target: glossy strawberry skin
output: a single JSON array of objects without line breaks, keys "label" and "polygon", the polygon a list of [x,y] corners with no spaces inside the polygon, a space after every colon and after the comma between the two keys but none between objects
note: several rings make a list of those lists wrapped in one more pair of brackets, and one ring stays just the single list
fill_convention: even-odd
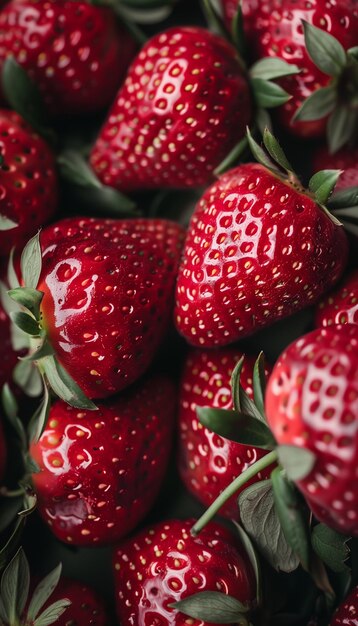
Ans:
[{"label": "glossy strawberry skin", "polygon": [[309,475],[296,483],[307,499],[317,517],[328,525],[345,534],[358,536],[358,491],[354,489],[358,456],[358,326],[349,324],[316,330],[297,340],[284,351],[275,366],[269,380],[266,395],[266,411],[269,424],[278,443],[307,448],[316,454],[316,462]]},{"label": "glossy strawberry skin", "polygon": [[[196,416],[196,406],[207,406],[224,409],[233,409],[230,380],[233,369],[243,354],[235,348],[227,348],[216,351],[191,351],[187,357],[181,381],[179,406],[179,429],[180,433],[179,454],[179,472],[186,486],[205,506],[209,506],[223,490],[229,484],[248,467],[268,453],[262,449],[243,445],[228,440],[201,426]],[[253,399],[252,379],[255,357],[245,356],[240,381],[247,394]],[[238,491],[220,510],[220,514],[233,519],[239,519],[239,512],[237,504]],[[274,467],[270,466],[245,485],[245,489],[250,484],[268,477]]]},{"label": "glossy strawberry skin", "polygon": [[106,184],[127,191],[140,188],[177,187],[191,187],[204,184],[211,180],[213,170],[244,135],[251,118],[251,103],[248,83],[238,60],[235,49],[222,38],[201,28],[191,27],[176,27],[156,35],[147,43],[134,61],[92,151],[91,164],[101,181]]},{"label": "glossy strawberry skin", "polygon": [[177,282],[175,318],[178,330],[193,345],[205,347],[222,346],[233,342],[271,323],[313,303],[337,281],[345,266],[348,246],[343,228],[336,226],[311,198],[280,179],[259,164],[247,163],[226,173],[204,193],[193,214],[189,228]]},{"label": "glossy strawberry skin", "polygon": [[192,537],[189,532],[194,520],[172,520],[162,522],[141,532],[121,545],[115,552],[114,563],[117,609],[118,616],[122,624],[148,626],[185,626],[189,624],[196,626],[207,626],[208,622],[200,620],[192,620],[183,614],[169,607],[170,604],[201,591],[220,591],[235,597],[244,604],[252,607],[254,603],[255,587],[252,569],[241,547],[235,545],[235,540],[229,531],[215,523],[211,523],[204,528],[198,537]]},{"label": "glossy strawberry skin", "polygon": [[326,118],[308,122],[292,122],[292,117],[303,101],[319,88],[327,86],[331,79],[317,68],[309,56],[305,46],[302,19],[331,34],[347,49],[356,45],[356,35],[358,28],[358,12],[355,0],[346,0],[339,2],[332,0],[280,0],[243,0],[243,13],[248,15],[245,30],[252,56],[257,59],[264,57],[278,57],[289,63],[297,64],[302,70],[300,74],[282,79],[280,83],[292,97],[287,103],[280,107],[278,114],[279,119],[286,129],[301,137],[318,137],[324,135],[326,124]]},{"label": "glossy strawberry skin", "polygon": [[44,609],[53,603],[66,598],[71,601],[71,604],[66,610],[55,622],[57,626],[109,626],[106,610],[101,599],[93,589],[84,584],[74,580],[65,578],[61,578],[57,586],[44,606]]},{"label": "glossy strawberry skin", "polygon": [[357,626],[358,620],[358,586],[355,586],[351,592],[345,600],[339,607],[334,615],[333,619],[330,624],[330,626]]},{"label": "glossy strawberry skin", "polygon": [[167,378],[156,376],[141,382],[122,394],[98,405],[96,413],[75,409],[58,400],[52,407],[47,426],[38,443],[32,444],[30,452],[42,471],[33,475],[34,486],[38,496],[40,513],[59,540],[76,545],[91,545],[108,544],[117,541],[133,529],[146,514],[154,502],[165,474],[170,448],[175,406],[175,389]]},{"label": "glossy strawberry skin", "polygon": [[44,292],[42,304],[42,322],[58,359],[89,398],[103,398],[114,394],[135,381],[149,365],[166,331],[172,309],[174,288],[183,236],[183,228],[169,221],[144,219],[120,220],[107,220],[99,218],[68,218],[45,229],[41,235],[43,266],[38,289]]},{"label": "glossy strawberry skin", "polygon": [[339,178],[335,188],[336,191],[344,189],[348,187],[358,186],[358,148],[353,149],[345,148],[342,149],[333,155],[330,154],[327,148],[323,146],[316,151],[313,158],[313,170],[314,172],[326,169],[339,169],[343,171]]},{"label": "glossy strawberry skin", "polygon": [[26,241],[41,227],[48,222],[55,212],[58,202],[58,189],[54,155],[47,145],[30,127],[21,117],[14,112],[4,110],[0,110],[0,153],[1,157],[0,172],[0,214],[5,217],[15,222],[17,226],[9,230],[0,230],[0,256],[6,256],[15,245],[20,251]]},{"label": "glossy strawberry skin", "polygon": [[331,293],[319,303],[316,309],[315,322],[315,327],[325,327],[337,324],[358,324],[358,269],[347,276],[337,289]]},{"label": "glossy strawberry skin", "polygon": [[40,89],[46,104],[52,113],[64,115],[88,113],[99,110],[110,104],[113,99],[135,50],[134,44],[127,32],[117,24],[115,16],[110,9],[79,1],[75,3],[68,0],[11,0],[0,13],[0,64],[10,55],[14,56],[18,63],[24,67]]}]

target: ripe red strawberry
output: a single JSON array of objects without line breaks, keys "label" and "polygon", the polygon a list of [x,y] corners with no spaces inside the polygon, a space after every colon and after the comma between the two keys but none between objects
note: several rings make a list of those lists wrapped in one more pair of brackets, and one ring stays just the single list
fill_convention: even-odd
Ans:
[{"label": "ripe red strawberry", "polygon": [[[328,54],[324,53],[325,58],[319,69],[312,59],[307,49],[302,22],[304,20],[336,38],[345,51],[357,44],[358,18],[357,4],[355,0],[346,0],[338,2],[334,0],[312,0],[308,3],[304,0],[263,0],[259,2],[252,0],[243,0],[243,13],[248,15],[245,30],[252,55],[256,58],[269,57],[282,59],[287,62],[296,64],[302,69],[301,73],[283,79],[280,83],[293,97],[279,109],[279,118],[286,128],[302,137],[321,136],[325,131],[328,113],[332,113],[333,107],[328,106],[333,94],[323,94],[316,111],[317,116],[309,121],[292,121],[293,116],[304,100],[319,89],[332,85],[337,96],[337,116],[339,107],[347,106],[344,123],[338,141],[345,135],[345,140],[349,140],[354,132],[354,123],[350,124],[354,113],[354,100],[356,91],[354,73],[354,59],[345,65],[345,69],[334,78],[328,75],[327,66]],[[333,45],[328,44],[332,55],[335,59],[333,71],[344,65],[344,54],[339,54],[340,63],[336,64],[336,51]],[[332,123],[331,134],[336,132],[338,125],[337,117]],[[318,39],[317,32],[314,38]]]},{"label": "ripe red strawberry", "polygon": [[[41,334],[46,331],[48,340],[56,358],[89,398],[103,398],[114,394],[135,381],[149,365],[167,329],[172,308],[173,294],[184,230],[178,224],[158,219],[107,220],[98,218],[69,218],[52,225],[41,233],[42,269],[37,289],[44,293],[38,330],[33,331],[40,345],[48,341]],[[54,360],[45,355],[39,364],[53,387]],[[57,387],[56,392],[65,401],[70,401]]]},{"label": "ripe red strawberry", "polygon": [[358,620],[358,586],[355,586],[351,592],[345,600],[340,606],[337,610],[333,617],[332,621],[330,622],[330,626],[357,626]]},{"label": "ripe red strawberry", "polygon": [[312,451],[316,457],[313,469],[297,485],[319,519],[342,533],[358,535],[358,493],[355,488],[358,446],[358,326],[350,324],[316,330],[295,341],[283,352],[275,366],[268,383],[266,398],[266,409],[268,421],[274,435],[279,444],[296,446]]},{"label": "ripe red strawberry", "polygon": [[315,323],[316,327],[326,327],[335,324],[358,324],[358,269],[347,276],[337,289],[324,298],[319,304],[316,310]]},{"label": "ripe red strawberry", "polygon": [[185,626],[189,624],[197,626],[207,626],[208,622],[191,618],[175,609],[171,608],[170,604],[197,593],[205,591],[215,591],[232,596],[249,607],[253,607],[255,596],[255,588],[253,572],[241,547],[235,545],[235,540],[230,532],[217,524],[212,523],[205,527],[198,537],[190,536],[190,530],[193,520],[169,520],[144,530],[121,545],[115,553],[114,566],[118,617],[122,624],[148,626]]},{"label": "ripe red strawberry", "polygon": [[[201,425],[196,416],[196,406],[206,406],[224,409],[233,409],[233,403],[230,382],[232,371],[242,355],[237,348],[219,350],[214,352],[202,351],[190,351],[184,369],[181,384],[179,420],[180,437],[179,452],[179,466],[180,474],[186,486],[204,505],[209,506],[223,490],[229,484],[248,467],[267,453],[265,450],[251,446],[246,446],[229,440],[218,435]],[[249,396],[253,399],[252,377],[255,358],[245,356],[239,381]],[[220,510],[220,514],[236,520],[239,515],[237,501],[239,490]],[[250,484],[268,477],[272,470],[271,466],[245,484],[245,488]]]},{"label": "ripe red strawberry", "polygon": [[165,378],[156,376],[138,384],[119,396],[113,397],[105,403],[98,403],[98,411],[94,414],[88,411],[80,411],[59,401],[52,406],[47,425],[39,441],[32,444],[30,452],[41,471],[32,477],[38,497],[40,513],[57,537],[65,542],[77,545],[89,545],[113,543],[132,530],[146,514],[155,500],[164,476],[169,455],[175,406],[173,385]]},{"label": "ripe red strawberry", "polygon": [[254,163],[246,163],[226,173],[206,191],[197,205],[190,224],[177,283],[175,316],[178,329],[192,345],[207,347],[227,345],[273,322],[313,303],[337,281],[344,268],[347,256],[347,240],[342,227],[335,225],[309,193],[278,172]]},{"label": "ripe red strawberry", "polygon": [[190,187],[204,184],[212,179],[213,170],[244,135],[246,126],[251,120],[251,102],[249,85],[234,48],[222,38],[201,28],[191,27],[176,27],[156,35],[147,43],[134,61],[92,152],[91,163],[97,175],[103,183],[122,190],[131,190],[139,188],[174,187]]},{"label": "ripe red strawberry", "polygon": [[0,256],[7,255],[13,246],[22,247],[27,240],[43,225],[50,220],[56,209],[58,201],[57,180],[54,157],[51,150],[46,144],[30,127],[21,117],[14,112],[0,110]]},{"label": "ripe red strawberry", "polygon": [[324,146],[317,150],[313,157],[313,171],[316,171],[326,169],[337,169],[344,170],[339,179],[335,188],[336,191],[349,187],[358,186],[358,148],[354,149],[350,149],[346,148],[342,149],[333,155],[329,153],[328,149]]},{"label": "ripe red strawberry", "polygon": [[110,104],[132,57],[134,52],[134,43],[126,31],[116,23],[116,18],[109,8],[100,7],[85,1],[53,0],[10,0],[0,13],[0,66],[9,55],[13,55],[17,62],[26,69],[41,91],[45,102],[52,113],[64,115],[73,114],[83,114],[98,110]]},{"label": "ripe red strawberry", "polygon": [[44,606],[44,610],[49,605],[62,599],[66,598],[72,603],[54,623],[58,626],[108,626],[109,622],[107,617],[105,608],[102,600],[92,588],[80,582],[62,577],[52,594],[48,602]]}]

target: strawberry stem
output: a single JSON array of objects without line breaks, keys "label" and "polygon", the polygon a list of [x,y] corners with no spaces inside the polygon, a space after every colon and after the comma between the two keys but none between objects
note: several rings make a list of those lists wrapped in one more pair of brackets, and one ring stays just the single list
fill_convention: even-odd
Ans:
[{"label": "strawberry stem", "polygon": [[197,536],[203,528],[207,525],[229,498],[233,495],[252,478],[258,474],[261,471],[278,460],[278,455],[276,450],[274,450],[269,453],[257,461],[236,478],[233,482],[229,484],[204,513],[194,525],[191,529],[191,533],[193,536]]}]

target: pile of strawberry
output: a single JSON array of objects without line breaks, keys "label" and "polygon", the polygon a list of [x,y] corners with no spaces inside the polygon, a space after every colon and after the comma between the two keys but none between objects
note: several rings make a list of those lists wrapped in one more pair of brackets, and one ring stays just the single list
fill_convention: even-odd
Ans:
[{"label": "pile of strawberry", "polygon": [[221,626],[356,626],[358,622],[358,265],[356,255],[358,231],[358,9],[357,0],[95,0],[9,0],[0,2],[0,394],[0,626]]}]

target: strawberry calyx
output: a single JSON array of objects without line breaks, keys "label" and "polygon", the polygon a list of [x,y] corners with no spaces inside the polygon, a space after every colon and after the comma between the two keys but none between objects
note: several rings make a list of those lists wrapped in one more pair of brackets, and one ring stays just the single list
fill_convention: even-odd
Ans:
[{"label": "strawberry calyx", "polygon": [[10,315],[12,322],[27,337],[29,350],[27,356],[21,358],[15,369],[14,376],[17,383],[26,391],[27,384],[21,384],[26,381],[35,364],[40,374],[42,380],[43,400],[32,419],[33,429],[33,438],[38,439],[45,425],[50,407],[50,389],[59,397],[69,404],[76,407],[91,410],[98,409],[93,402],[87,398],[81,389],[59,362],[50,343],[42,321],[41,304],[44,294],[37,289],[42,267],[42,257],[39,236],[38,232],[27,244],[22,252],[20,265],[23,283],[23,288],[14,277],[15,273],[13,269],[9,272],[11,289],[7,292],[9,297],[17,304],[18,310],[12,311]]},{"label": "strawberry calyx", "polygon": [[28,561],[22,548],[20,547],[5,569],[1,579],[0,619],[2,626],[41,626],[54,624],[72,603],[67,597],[56,601],[43,610],[45,604],[52,594],[58,583],[61,575],[62,565],[60,564],[38,583],[31,598],[29,598],[30,580],[30,573]]},{"label": "strawberry calyx", "polygon": [[327,138],[330,152],[334,153],[351,140],[355,135],[358,125],[358,101],[357,97],[358,79],[358,52],[357,47],[345,50],[339,41],[332,35],[302,19],[304,31],[306,49],[313,63],[325,74],[329,76],[331,80],[327,86],[318,89],[305,100],[296,112],[292,121],[312,121],[328,116],[327,131]]},{"label": "strawberry calyx", "polygon": [[334,191],[330,198],[328,199],[327,206],[330,212],[336,216],[344,226],[346,230],[358,236],[358,186],[354,186],[352,187],[343,189],[338,191]]},{"label": "strawberry calyx", "polygon": [[167,605],[177,610],[192,618],[208,622],[229,623],[234,623],[240,626],[252,626],[247,617],[249,608],[234,597],[220,592],[212,591],[203,591],[187,597],[177,602]]}]

